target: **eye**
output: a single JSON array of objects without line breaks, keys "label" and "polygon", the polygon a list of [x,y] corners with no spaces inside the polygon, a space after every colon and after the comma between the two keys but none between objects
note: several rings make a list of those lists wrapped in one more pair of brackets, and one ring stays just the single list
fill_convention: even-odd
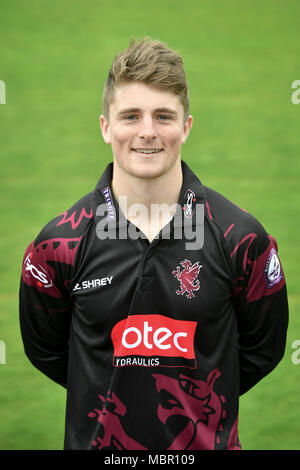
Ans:
[{"label": "eye", "polygon": [[169,119],[169,116],[161,114],[162,115],[158,115],[158,119],[164,121]]},{"label": "eye", "polygon": [[125,116],[125,120],[132,121],[138,118],[137,117],[137,116],[132,114],[130,115]]},{"label": "eye", "polygon": [[195,390],[196,390],[200,387],[197,387],[192,381],[185,379],[181,379],[180,381],[180,385],[181,387],[187,394],[195,397],[196,395]]},{"label": "eye", "polygon": [[114,412],[116,408],[116,404],[115,404],[112,402],[107,402],[105,405],[106,410],[110,412],[111,413],[113,413]]}]

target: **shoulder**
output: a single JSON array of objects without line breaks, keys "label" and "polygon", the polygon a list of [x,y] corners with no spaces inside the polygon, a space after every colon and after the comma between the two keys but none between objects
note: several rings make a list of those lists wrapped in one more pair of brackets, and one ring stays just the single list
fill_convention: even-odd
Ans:
[{"label": "shoulder", "polygon": [[55,217],[46,224],[42,229],[35,240],[35,246],[50,239],[76,239],[80,238],[93,218],[92,204],[91,204],[93,192],[84,195],[84,196],[69,208]]},{"label": "shoulder", "polygon": [[237,206],[220,194],[210,189],[206,188],[206,204],[207,218],[211,224],[218,228],[219,234],[230,265],[235,287],[234,295],[239,294],[242,290],[244,285],[248,285],[247,300],[259,300],[262,296],[272,294],[278,292],[285,284],[285,279],[281,263],[278,254],[278,245],[276,239],[270,234],[266,230],[260,222],[251,214]]},{"label": "shoulder", "polygon": [[207,218],[211,223],[216,225],[221,233],[222,237],[232,250],[243,244],[246,246],[254,248],[259,251],[264,251],[270,243],[270,236],[260,221],[255,216],[244,209],[239,207],[234,203],[224,196],[211,188],[205,187],[206,199],[206,214]]},{"label": "shoulder", "polygon": [[89,192],[69,208],[48,222],[42,229],[34,240],[27,249],[25,256],[29,253],[32,260],[42,265],[49,262],[58,262],[73,266],[77,251],[81,241],[89,226],[93,221],[93,213],[91,204],[93,192]]},{"label": "shoulder", "polygon": [[62,297],[62,292],[66,292],[67,287],[72,275],[72,271],[80,242],[83,237],[86,230],[93,217],[91,206],[92,192],[83,197],[70,208],[48,222],[43,228],[35,239],[27,248],[23,259],[22,276],[24,283],[35,288],[42,293],[46,293],[50,296],[57,297]]}]

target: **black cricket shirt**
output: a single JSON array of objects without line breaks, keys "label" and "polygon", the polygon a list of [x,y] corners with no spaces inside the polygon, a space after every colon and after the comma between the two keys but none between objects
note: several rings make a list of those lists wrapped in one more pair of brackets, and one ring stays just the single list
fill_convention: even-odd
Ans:
[{"label": "black cricket shirt", "polygon": [[[182,161],[183,181],[176,215],[151,243],[121,213],[111,191],[113,164],[108,165],[94,190],[47,224],[27,249],[24,257],[20,290],[20,322],[25,351],[33,365],[53,380],[67,388],[65,449],[191,450],[210,449],[241,449],[238,433],[238,412],[239,396],[246,392],[276,367],[284,353],[288,320],[288,306],[285,280],[275,240],[252,215],[235,205],[220,194],[204,186],[186,164]],[[201,247],[187,249],[187,235],[185,228],[202,231],[203,243]],[[202,217],[198,217],[197,207],[202,209]]]}]

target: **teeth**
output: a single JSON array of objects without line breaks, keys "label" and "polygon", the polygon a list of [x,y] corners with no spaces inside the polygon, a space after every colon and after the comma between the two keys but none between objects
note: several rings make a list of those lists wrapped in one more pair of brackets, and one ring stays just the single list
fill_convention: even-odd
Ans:
[{"label": "teeth", "polygon": [[160,151],[161,149],[135,149],[136,153],[137,152],[148,154],[161,152]]}]

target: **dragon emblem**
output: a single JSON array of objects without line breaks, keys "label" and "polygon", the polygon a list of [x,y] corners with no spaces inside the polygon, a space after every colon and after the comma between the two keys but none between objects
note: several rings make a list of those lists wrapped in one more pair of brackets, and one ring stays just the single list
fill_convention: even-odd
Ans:
[{"label": "dragon emblem", "polygon": [[[184,426],[172,439],[167,450],[209,450],[216,449],[221,443],[224,422],[227,416],[225,408],[226,398],[214,391],[214,383],[221,375],[219,370],[216,368],[210,372],[205,380],[197,380],[181,374],[176,378],[169,377],[161,374],[152,374],[159,399],[157,414],[159,421],[165,426],[170,419],[170,427],[175,416],[184,422]],[[97,395],[100,399],[99,407],[88,413],[88,417],[97,420],[97,434],[92,443],[93,448],[100,450],[111,448],[122,450],[148,450],[147,448],[128,435],[124,428],[128,413],[127,407],[114,393],[109,390],[107,396]],[[238,437],[237,424],[237,416],[227,442],[227,450],[237,450],[241,448]]]},{"label": "dragon emblem", "polygon": [[172,271],[172,274],[179,280],[180,284],[180,290],[177,290],[176,293],[177,295],[181,295],[185,294],[188,299],[195,297],[193,291],[197,291],[200,287],[200,281],[196,279],[202,267],[197,260],[192,266],[192,264],[190,260],[185,259],[179,263],[183,268],[180,272],[180,266],[176,266],[176,270]]},{"label": "dragon emblem", "polygon": [[101,427],[102,431],[101,436],[98,436],[92,443],[93,446],[99,450],[113,446],[115,448],[119,450],[129,449],[130,450],[147,450],[146,448],[127,435],[122,425],[121,420],[127,413],[127,408],[122,402],[114,393],[109,391],[106,398],[101,395],[99,397],[101,402],[100,409],[96,408],[88,414],[89,418],[96,418]]},{"label": "dragon emblem", "polygon": [[214,449],[217,439],[216,433],[222,430],[220,423],[224,413],[223,404],[225,400],[223,396],[218,396],[213,390],[214,381],[221,375],[218,369],[214,369],[208,376],[206,381],[194,380],[181,374],[178,380],[158,374],[152,375],[156,380],[156,386],[161,398],[161,403],[158,408],[158,418],[165,424],[168,419],[174,415],[184,416],[187,421],[186,427],[177,435],[167,450],[176,450],[180,449],[189,450]]}]

